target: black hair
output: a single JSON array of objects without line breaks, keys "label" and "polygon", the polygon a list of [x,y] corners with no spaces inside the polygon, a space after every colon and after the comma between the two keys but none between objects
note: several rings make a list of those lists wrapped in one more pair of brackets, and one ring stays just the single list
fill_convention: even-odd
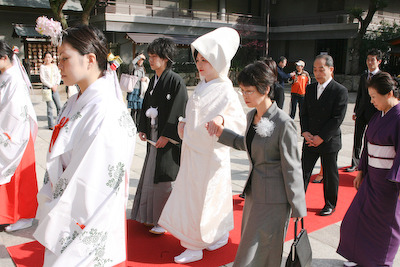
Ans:
[{"label": "black hair", "polygon": [[268,67],[272,70],[277,80],[278,74],[277,69],[277,65],[275,61],[270,57],[266,57],[268,58],[263,59],[263,61],[266,65]]},{"label": "black hair", "polygon": [[376,56],[376,57],[378,61],[381,60],[382,60],[383,56],[383,54],[381,50],[375,48],[371,48],[373,49],[368,50],[367,55]]},{"label": "black hair", "polygon": [[273,98],[273,92],[272,88],[276,80],[276,77],[272,69],[266,65],[263,61],[257,61],[248,65],[239,73],[238,78],[238,83],[245,86],[255,86],[257,90],[260,94],[265,95],[268,87],[270,88],[268,95],[269,98]]},{"label": "black hair", "polygon": [[281,62],[285,61],[286,60],[287,62],[287,58],[283,56],[280,56],[279,59],[278,63]]},{"label": "black hair", "polygon": [[147,52],[149,54],[155,54],[159,56],[160,58],[168,60],[167,64],[167,68],[170,68],[174,62],[173,61],[174,57],[175,57],[177,52],[175,43],[170,39],[168,38],[158,38],[148,45]]},{"label": "black hair", "polygon": [[394,95],[397,99],[398,95],[398,85],[397,83],[388,72],[378,72],[377,74],[373,75],[371,79],[368,83],[368,87],[372,87],[373,88],[381,95],[385,95],[389,93],[392,90]]},{"label": "black hair", "polygon": [[197,55],[198,57],[199,52],[195,49],[193,52],[194,61],[196,61]]},{"label": "black hair", "polygon": [[78,26],[67,28],[63,33],[62,39],[62,43],[68,43],[82,55],[85,55],[91,53],[95,54],[99,69],[103,71],[107,69],[107,58],[108,52],[107,45],[107,41],[103,33],[98,29],[92,26],[84,25],[78,25]]},{"label": "black hair", "polygon": [[50,54],[53,58],[53,54],[49,51],[45,51],[43,54],[43,60],[47,54]]},{"label": "black hair", "polygon": [[334,67],[334,63],[333,59],[330,55],[326,54],[320,54],[322,55],[317,55],[315,59],[315,60],[320,59],[324,59],[325,61],[325,65],[329,67]]},{"label": "black hair", "polygon": [[7,55],[9,59],[12,63],[13,60],[13,57],[14,53],[12,49],[7,43],[2,40],[0,40],[0,57],[3,57]]}]

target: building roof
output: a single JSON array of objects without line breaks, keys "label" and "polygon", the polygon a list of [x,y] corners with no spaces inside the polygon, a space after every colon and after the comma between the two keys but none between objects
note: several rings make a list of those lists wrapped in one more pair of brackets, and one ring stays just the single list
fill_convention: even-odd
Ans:
[{"label": "building roof", "polygon": [[14,30],[12,36],[15,37],[26,37],[41,38],[45,38],[47,37],[40,34],[36,31],[34,26],[27,26],[19,24],[15,24],[17,25],[14,25]]},{"label": "building roof", "polygon": [[[48,0],[0,0],[0,6],[22,7],[41,8],[50,9],[50,5]],[[83,10],[79,0],[67,0],[63,8],[63,10],[76,11],[81,11]]]},{"label": "building roof", "polygon": [[164,37],[165,38],[169,38],[173,40],[176,44],[189,45],[197,38],[197,36],[179,35],[168,35],[164,34],[144,33],[127,33],[127,37],[136,43],[145,44],[151,43],[153,41],[158,38]]}]

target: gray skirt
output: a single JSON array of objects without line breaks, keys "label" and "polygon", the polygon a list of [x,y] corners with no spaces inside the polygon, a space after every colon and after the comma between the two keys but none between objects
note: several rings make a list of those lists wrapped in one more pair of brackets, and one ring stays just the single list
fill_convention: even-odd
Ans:
[{"label": "gray skirt", "polygon": [[240,267],[281,266],[284,241],[291,211],[289,203],[260,203],[254,200],[250,189],[246,193],[245,203],[243,211],[241,235],[241,239],[234,262],[234,267]]},{"label": "gray skirt", "polygon": [[[173,182],[161,182],[157,184],[154,183],[154,179],[156,164],[157,149],[153,145],[149,145],[150,147],[147,153],[136,192],[130,218],[142,223],[157,225],[161,213],[172,190]],[[152,127],[150,140],[157,141],[157,124]]]}]

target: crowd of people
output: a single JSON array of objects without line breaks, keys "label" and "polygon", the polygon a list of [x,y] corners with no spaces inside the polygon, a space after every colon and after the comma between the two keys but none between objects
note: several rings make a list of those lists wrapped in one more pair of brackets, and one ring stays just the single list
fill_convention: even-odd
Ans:
[{"label": "crowd of people", "polygon": [[[148,226],[151,233],[159,235],[168,232],[178,239],[185,250],[174,258],[175,263],[183,264],[201,260],[204,250],[216,250],[229,243],[229,232],[234,228],[231,181],[230,148],[246,151],[249,159],[249,172],[242,195],[245,199],[240,242],[233,266],[281,266],[284,241],[290,218],[297,220],[307,216],[305,195],[316,160],[321,159],[325,203],[317,215],[328,216],[335,212],[339,183],[337,160],[342,144],[340,126],[344,119],[348,101],[348,90],[334,79],[334,59],[328,54],[317,55],[313,63],[313,72],[316,82],[312,83],[303,60],[296,61],[296,71],[286,74],[283,70],[288,60],[282,56],[277,63],[269,58],[250,63],[237,76],[239,91],[250,110],[246,117],[228,74],[231,62],[240,45],[240,35],[233,28],[221,27],[198,38],[191,44],[191,52],[201,80],[189,98],[183,79],[171,69],[177,52],[174,42],[167,38],[157,38],[146,48],[150,67],[155,73],[147,85],[143,53],[136,54],[129,72],[139,78],[127,98],[128,106],[124,102],[116,73],[109,68],[107,42],[103,33],[95,27],[80,25],[63,30],[58,51],[59,61],[57,69],[51,53],[45,53],[39,76],[50,98],[46,98],[49,128],[53,130],[49,146],[43,187],[38,192],[35,167],[34,144],[37,132],[37,120],[29,95],[31,85],[24,69],[13,51],[4,41],[0,41],[0,223],[8,225],[5,230],[10,232],[30,227],[35,217],[39,221],[33,237],[45,247],[44,266],[113,266],[126,261],[126,205],[130,170],[137,136],[148,145],[130,218]],[[369,73],[361,76],[355,111],[355,129],[353,161],[348,171],[358,170],[354,183],[357,193],[342,222],[338,253],[349,260],[344,266],[391,266],[400,244],[400,192],[399,155],[400,110],[398,95],[399,86],[388,73],[380,71],[381,52],[375,49],[368,52],[367,63]],[[80,90],[61,108],[57,88],[61,80],[68,86],[77,86]],[[290,115],[283,112],[284,91],[282,85],[289,80],[291,84]],[[298,104],[301,134],[304,139],[301,153],[297,149],[298,136],[294,119]],[[53,102],[57,108],[57,122],[53,121]],[[364,146],[360,155],[365,130]]]}]

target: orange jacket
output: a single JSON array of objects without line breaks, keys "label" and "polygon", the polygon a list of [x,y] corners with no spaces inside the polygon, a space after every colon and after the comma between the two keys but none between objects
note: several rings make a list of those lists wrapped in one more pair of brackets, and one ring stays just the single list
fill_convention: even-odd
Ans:
[{"label": "orange jacket", "polygon": [[305,71],[304,71],[300,74],[296,74],[293,79],[293,83],[291,87],[291,93],[293,93],[301,95],[305,95],[305,91],[306,87],[310,82],[309,74]]}]

